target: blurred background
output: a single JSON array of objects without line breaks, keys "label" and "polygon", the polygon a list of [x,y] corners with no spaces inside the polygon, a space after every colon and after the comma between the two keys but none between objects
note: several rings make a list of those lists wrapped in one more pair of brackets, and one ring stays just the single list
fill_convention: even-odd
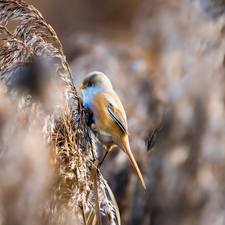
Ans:
[{"label": "blurred background", "polygon": [[[224,50],[225,19],[223,13],[225,9],[225,1],[220,0],[91,0],[26,0],[40,11],[46,20],[55,30],[62,43],[64,51],[72,71],[76,88],[80,86],[85,75],[92,71],[97,70],[105,73],[111,80],[114,88],[121,100],[127,113],[131,148],[144,177],[147,189],[142,188],[127,156],[120,149],[113,149],[104,162],[101,171],[111,187],[119,206],[123,225],[163,225],[212,224],[221,225],[225,224],[225,148],[225,116],[224,103],[225,97]],[[151,150],[147,151],[146,143],[154,130],[163,123],[163,129],[159,132],[156,144]],[[101,145],[97,144],[99,148],[99,158],[103,157],[105,150]],[[106,219],[102,224],[108,224]]]}]

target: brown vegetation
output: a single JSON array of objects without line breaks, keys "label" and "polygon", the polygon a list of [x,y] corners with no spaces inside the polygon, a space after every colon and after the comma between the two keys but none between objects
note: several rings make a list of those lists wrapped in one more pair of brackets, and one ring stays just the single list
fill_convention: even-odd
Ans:
[{"label": "brown vegetation", "polygon": [[[0,53],[2,86],[1,91],[1,109],[1,134],[0,201],[1,208],[0,218],[1,224],[89,224],[92,220],[96,222],[96,216],[100,225],[100,212],[107,215],[111,224],[115,224],[114,207],[106,192],[111,190],[96,167],[97,161],[95,156],[96,152],[87,123],[89,112],[82,107],[82,101],[76,91],[70,69],[64,55],[61,44],[55,32],[36,9],[23,1],[11,0],[0,1],[1,42]],[[11,32],[7,23],[16,20],[19,24],[10,24],[16,28]]]},{"label": "brown vegetation", "polygon": [[[109,154],[101,168],[102,175],[98,172],[99,198],[104,200],[100,210],[112,217],[112,204],[106,197],[104,176],[112,189],[119,206],[122,224],[167,225],[173,224],[221,225],[225,223],[224,210],[224,163],[225,159],[224,148],[225,133],[224,84],[224,0],[201,0],[183,1],[177,0],[121,1],[89,0],[85,1],[37,0],[26,0],[37,7],[56,31],[62,41],[76,88],[80,85],[85,75],[94,70],[102,71],[109,77],[127,112],[131,148],[143,174],[148,189],[142,189],[127,157],[122,151],[114,150]],[[1,140],[0,161],[0,224],[38,223],[55,224],[76,224],[84,219],[81,208],[85,213],[94,212],[94,192],[92,188],[95,175],[94,156],[96,152],[88,125],[88,114],[85,110],[73,84],[69,68],[55,33],[39,16],[41,29],[27,29],[22,14],[27,15],[27,11],[22,12],[15,8],[21,19],[24,29],[18,32],[19,40],[2,27],[3,38],[7,38],[0,50],[0,58],[6,66],[1,68],[2,86],[0,96],[0,136]],[[40,89],[32,88],[33,84],[16,78],[20,71],[29,70],[29,65],[38,66],[46,75],[46,82],[38,71],[33,74],[40,83]],[[24,30],[39,33],[24,45]],[[106,151],[97,143],[100,155],[95,157],[100,159]],[[37,49],[33,49],[34,43],[39,43],[40,38],[44,40]],[[11,22],[7,26],[8,30],[17,25]],[[103,216],[103,224],[108,224],[108,218]],[[31,26],[37,19],[29,16],[32,21]],[[81,201],[88,196],[89,201]],[[1,9],[0,18],[4,15]],[[0,1],[2,3],[15,1]],[[49,71],[49,66],[55,69]],[[43,143],[43,133],[46,139]],[[162,124],[164,128],[158,129]]]}]

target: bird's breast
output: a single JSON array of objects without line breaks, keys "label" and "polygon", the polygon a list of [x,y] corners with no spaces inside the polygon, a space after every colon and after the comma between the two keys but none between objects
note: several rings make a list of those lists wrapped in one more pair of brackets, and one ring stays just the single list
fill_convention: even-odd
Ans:
[{"label": "bird's breast", "polygon": [[86,109],[87,108],[92,111],[90,107],[90,103],[92,102],[93,96],[88,96],[90,95],[86,96],[88,95],[83,95],[83,105]]},{"label": "bird's breast", "polygon": [[113,143],[113,138],[110,133],[108,133],[102,130],[99,130],[98,135],[97,133],[99,141],[103,144],[107,146],[110,145],[114,144]]}]

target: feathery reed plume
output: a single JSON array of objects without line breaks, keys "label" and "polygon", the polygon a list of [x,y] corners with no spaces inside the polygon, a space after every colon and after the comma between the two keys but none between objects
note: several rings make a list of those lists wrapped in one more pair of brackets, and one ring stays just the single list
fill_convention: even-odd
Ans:
[{"label": "feathery reed plume", "polygon": [[[90,112],[83,108],[82,101],[76,91],[70,69],[63,52],[62,46],[55,32],[34,7],[21,0],[0,0],[0,64],[0,79],[8,96],[13,117],[7,120],[8,126],[13,131],[3,132],[1,140],[1,153],[4,163],[2,171],[7,170],[0,179],[2,184],[0,190],[0,221],[9,224],[21,223],[70,224],[83,224],[96,223],[96,217],[101,225],[101,220],[98,211],[107,215],[111,224],[115,224],[114,207],[112,203],[108,198],[106,192],[106,187],[115,205],[115,200],[109,187],[101,174],[96,168],[96,163],[94,142],[91,137],[90,130],[87,124],[90,119]],[[37,162],[28,176],[20,172],[21,179],[15,183],[20,191],[12,189],[6,190],[9,185],[7,177],[14,173],[6,167],[12,163],[17,168],[24,164],[24,170],[29,170],[29,165],[36,161],[36,157],[40,159],[45,158],[42,169],[44,175],[43,186],[36,196],[35,191],[39,184],[35,184],[31,181],[41,177],[40,173],[35,173],[39,170]],[[26,200],[26,195],[21,195],[22,191],[27,191],[26,183],[32,186],[30,193],[35,200],[35,207],[29,201],[30,207],[26,208],[23,204]],[[16,192],[15,205],[22,203],[22,211],[12,205],[11,198],[6,197],[12,194],[11,190]],[[19,24],[13,32],[7,27],[8,22],[17,20]],[[31,143],[21,150],[17,145],[22,146],[27,142]],[[17,162],[14,157],[20,155],[21,161]],[[26,209],[27,218],[25,223],[23,215]],[[16,137],[10,144],[10,137]],[[28,153],[29,164],[25,159]],[[54,102],[50,109],[47,107]],[[116,213],[119,220],[118,208]],[[47,69],[51,65],[51,71]],[[13,211],[15,216],[10,215]],[[5,140],[6,144],[3,150]]]}]

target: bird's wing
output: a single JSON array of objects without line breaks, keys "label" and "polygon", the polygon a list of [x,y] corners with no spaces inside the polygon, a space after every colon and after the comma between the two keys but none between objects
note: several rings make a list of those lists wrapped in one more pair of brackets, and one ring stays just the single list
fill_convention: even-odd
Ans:
[{"label": "bird's wing", "polygon": [[117,123],[124,133],[128,134],[127,123],[127,122],[123,114],[114,100],[111,96],[107,94],[106,97],[107,103],[108,101],[107,108],[107,109],[110,115],[115,121]]}]

